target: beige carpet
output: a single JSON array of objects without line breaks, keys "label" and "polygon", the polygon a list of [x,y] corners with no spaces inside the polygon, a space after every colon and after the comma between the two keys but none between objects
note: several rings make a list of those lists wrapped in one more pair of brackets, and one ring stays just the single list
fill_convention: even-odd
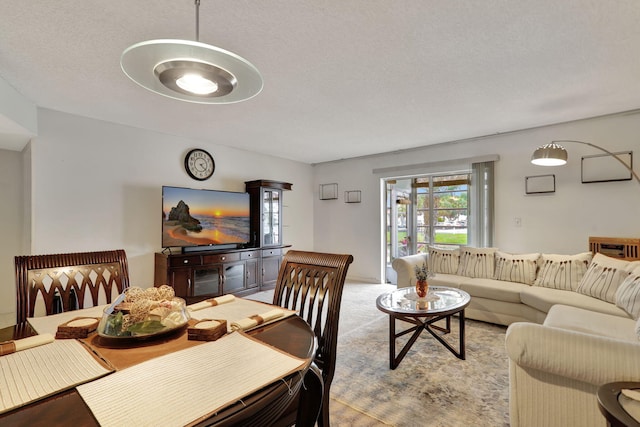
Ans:
[{"label": "beige carpet", "polygon": [[[423,333],[396,370],[389,370],[388,316],[376,309],[375,302],[378,295],[395,289],[394,285],[346,283],[343,297],[339,330],[337,368],[331,391],[331,422],[333,426],[378,426],[389,425],[401,427],[426,426],[508,426],[508,362],[504,347],[505,327],[468,320],[466,335],[466,360],[459,360],[427,333]],[[271,302],[271,292],[256,294],[253,298]],[[454,319],[451,340],[457,339],[457,319]],[[396,347],[404,343],[408,337],[401,337]]]}]

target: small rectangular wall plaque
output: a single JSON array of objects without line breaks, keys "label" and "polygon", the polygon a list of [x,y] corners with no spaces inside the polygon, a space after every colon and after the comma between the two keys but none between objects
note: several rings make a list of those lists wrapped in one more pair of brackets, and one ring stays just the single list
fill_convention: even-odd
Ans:
[{"label": "small rectangular wall plaque", "polygon": [[338,198],[338,183],[330,183],[328,184],[320,184],[319,192],[319,196],[320,200],[333,200]]},{"label": "small rectangular wall plaque", "polygon": [[555,192],[555,174],[546,175],[530,176],[525,177],[525,194],[546,194]]},{"label": "small rectangular wall plaque", "polygon": [[[607,154],[596,154],[598,155],[583,156],[581,164],[581,183],[588,183],[631,180],[632,176],[631,171],[627,168],[618,160],[614,156]],[[633,162],[632,151],[621,152],[613,153],[629,167],[633,167]]]},{"label": "small rectangular wall plaque", "polygon": [[361,201],[361,191],[359,190],[354,190],[352,191],[345,191],[344,196],[345,194],[345,203],[360,203]]}]

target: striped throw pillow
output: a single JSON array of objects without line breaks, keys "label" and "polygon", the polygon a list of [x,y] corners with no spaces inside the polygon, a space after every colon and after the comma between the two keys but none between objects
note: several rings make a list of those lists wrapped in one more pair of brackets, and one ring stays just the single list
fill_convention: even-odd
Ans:
[{"label": "striped throw pillow", "polygon": [[612,258],[597,252],[594,257],[588,269],[577,288],[577,292],[612,303],[615,303],[616,292],[618,288],[636,266],[640,264],[638,261],[633,262]]},{"label": "striped throw pillow", "polygon": [[624,310],[635,319],[640,319],[640,267],[636,267],[626,278],[620,285],[617,290],[615,295],[616,305]]},{"label": "striped throw pillow", "polygon": [[462,247],[460,249],[460,263],[457,272],[458,275],[475,278],[493,278],[495,269],[495,253],[498,248],[484,248]]},{"label": "striped throw pillow", "polygon": [[591,252],[579,253],[581,254],[572,255],[542,254],[540,260],[540,269],[534,284],[536,286],[546,287],[556,289],[575,291],[587,270],[592,258]]},{"label": "striped throw pillow", "polygon": [[496,260],[495,265],[495,272],[494,279],[498,280],[522,283],[531,285],[535,282],[538,265],[538,260],[540,257],[540,253],[522,254],[511,254],[499,251],[496,251],[495,256]]},{"label": "striped throw pillow", "polygon": [[459,265],[460,255],[460,251],[458,248],[452,249],[447,249],[429,246],[428,250],[429,256],[429,268],[433,273],[456,274]]}]

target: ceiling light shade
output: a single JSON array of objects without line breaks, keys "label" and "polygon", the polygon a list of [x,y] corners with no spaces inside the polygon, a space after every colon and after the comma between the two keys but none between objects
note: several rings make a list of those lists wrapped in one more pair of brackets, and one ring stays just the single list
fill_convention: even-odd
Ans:
[{"label": "ceiling light shade", "polygon": [[[172,98],[189,102],[209,104],[238,102],[252,98],[262,91],[263,81],[258,69],[243,58],[231,52],[199,42],[182,40],[159,39],[146,41],[132,45],[123,52],[121,59],[121,66],[124,73],[136,83],[153,92]],[[217,90],[207,93],[199,93],[191,92],[179,86],[178,80],[187,74],[198,76],[217,85]]]},{"label": "ceiling light shade", "polygon": [[566,149],[561,145],[551,142],[553,143],[546,144],[537,148],[533,154],[531,159],[531,163],[542,166],[557,166],[567,164],[568,155]]},{"label": "ceiling light shade", "polygon": [[[248,61],[235,53],[197,41],[166,39],[160,39],[140,42],[125,49],[121,56],[121,67],[124,73],[136,83],[153,92],[171,98],[194,103],[213,104],[235,103],[252,98],[261,92],[263,85],[263,80],[259,70]],[[198,20],[199,0],[196,0],[196,38],[198,38]]]}]

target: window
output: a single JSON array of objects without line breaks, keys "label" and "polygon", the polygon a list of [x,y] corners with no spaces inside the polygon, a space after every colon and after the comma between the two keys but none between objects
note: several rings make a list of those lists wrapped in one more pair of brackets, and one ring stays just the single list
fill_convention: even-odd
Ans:
[{"label": "window", "polygon": [[468,241],[467,223],[468,211],[468,195],[470,178],[469,174],[457,175],[436,176],[417,178],[413,179],[413,187],[415,188],[416,204],[415,212],[416,216],[416,252],[425,253],[429,244],[457,245],[466,245]]},{"label": "window", "polygon": [[449,245],[454,246],[471,245],[480,247],[491,245],[493,230],[493,162],[473,163],[471,170],[445,174],[436,174],[385,180],[386,196],[386,271],[389,272],[390,263],[394,258],[419,253],[426,253],[429,245]]}]

